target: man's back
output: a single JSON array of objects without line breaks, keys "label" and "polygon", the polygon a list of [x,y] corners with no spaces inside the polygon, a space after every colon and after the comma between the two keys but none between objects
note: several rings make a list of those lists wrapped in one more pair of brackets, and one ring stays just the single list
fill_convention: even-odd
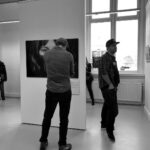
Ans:
[{"label": "man's back", "polygon": [[45,53],[44,58],[46,67],[47,77],[48,77],[47,86],[48,90],[55,92],[62,93],[70,89],[71,88],[70,81],[70,76],[73,72],[73,58],[72,54],[68,52],[64,49],[60,47],[57,46]]}]

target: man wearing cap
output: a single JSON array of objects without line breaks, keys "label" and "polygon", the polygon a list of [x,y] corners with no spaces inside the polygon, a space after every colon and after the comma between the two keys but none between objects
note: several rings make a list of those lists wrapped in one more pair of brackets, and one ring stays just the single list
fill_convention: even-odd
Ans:
[{"label": "man wearing cap", "polygon": [[72,55],[70,52],[66,51],[68,44],[67,40],[63,38],[60,38],[55,41],[56,46],[55,46],[50,50],[46,51],[43,57],[45,62],[47,77],[47,86],[45,102],[45,108],[42,126],[42,131],[40,140],[41,144],[40,146],[40,150],[45,150],[48,144],[48,135],[51,124],[51,120],[55,111],[57,105],[59,102],[59,113],[60,118],[59,139],[58,143],[59,147],[59,150],[71,150],[72,146],[72,145],[67,143],[67,139],[68,119],[70,109],[71,99],[72,94],[71,89],[70,76],[74,74],[74,60]]},{"label": "man wearing cap", "polygon": [[117,63],[115,58],[115,54],[117,50],[117,44],[119,44],[119,42],[117,42],[113,39],[111,39],[106,42],[106,46],[107,50],[105,54],[100,57],[98,70],[99,86],[101,90],[104,101],[101,114],[101,128],[106,128],[107,133],[110,140],[114,142],[115,141],[115,137],[113,132],[114,128],[115,119],[118,114],[117,94],[117,88],[120,81],[119,72],[117,67]]}]

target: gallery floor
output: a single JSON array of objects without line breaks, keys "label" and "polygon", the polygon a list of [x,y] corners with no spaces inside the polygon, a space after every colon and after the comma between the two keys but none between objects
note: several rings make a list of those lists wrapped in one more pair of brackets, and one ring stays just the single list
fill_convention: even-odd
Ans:
[{"label": "gallery floor", "polygon": [[[119,105],[119,116],[117,117],[115,130],[116,142],[112,143],[108,138],[105,130],[101,130],[100,125],[100,119],[101,104],[97,104],[93,106],[89,103],[87,103],[87,125],[86,130],[76,130],[68,129],[68,140],[73,146],[72,150],[148,150],[150,147],[150,121],[145,113],[143,106],[137,106]],[[39,144],[38,140],[40,135],[41,130],[41,126],[21,124],[20,111],[20,99],[12,99],[8,98],[5,102],[0,101],[0,150],[39,150]],[[58,150],[57,144],[58,136],[58,128],[51,128],[49,138],[49,145],[47,150]]]}]

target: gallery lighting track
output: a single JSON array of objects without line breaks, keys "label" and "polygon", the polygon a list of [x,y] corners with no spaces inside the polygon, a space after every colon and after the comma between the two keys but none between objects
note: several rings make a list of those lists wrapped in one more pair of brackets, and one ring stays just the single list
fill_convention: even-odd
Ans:
[{"label": "gallery lighting track", "polygon": [[8,24],[17,23],[21,22],[18,20],[14,20],[12,21],[0,21],[0,24]]},{"label": "gallery lighting track", "polygon": [[40,1],[38,0],[0,0],[0,5],[12,3],[20,3],[25,2],[36,1]]}]

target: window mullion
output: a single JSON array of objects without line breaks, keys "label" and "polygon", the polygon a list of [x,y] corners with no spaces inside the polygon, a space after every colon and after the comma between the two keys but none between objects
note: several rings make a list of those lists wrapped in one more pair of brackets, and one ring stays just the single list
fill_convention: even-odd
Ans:
[{"label": "window mullion", "polygon": [[120,17],[117,17],[116,19],[117,21],[126,20],[138,20],[140,18],[137,16],[124,16]]},{"label": "window mullion", "polygon": [[[115,38],[116,36],[116,14],[111,14],[111,38]],[[117,5],[116,0],[112,0],[111,9],[111,11],[117,11],[116,7],[118,7],[116,5],[116,3]]]},{"label": "window mullion", "polygon": [[103,18],[99,19],[91,19],[90,22],[92,23],[105,22],[110,22],[111,19],[109,18]]},{"label": "window mullion", "polygon": [[116,19],[115,15],[111,15],[111,38],[115,38],[116,36]]}]

